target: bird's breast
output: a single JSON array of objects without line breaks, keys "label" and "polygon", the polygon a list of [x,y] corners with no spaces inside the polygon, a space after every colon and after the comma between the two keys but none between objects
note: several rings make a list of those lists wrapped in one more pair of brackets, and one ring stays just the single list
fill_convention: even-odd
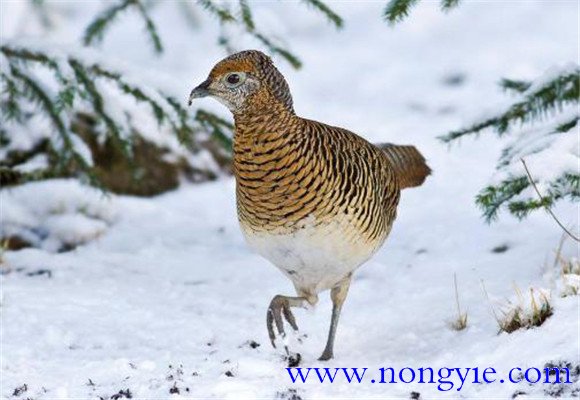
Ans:
[{"label": "bird's breast", "polygon": [[370,258],[383,242],[384,238],[373,242],[365,240],[347,217],[337,218],[320,224],[312,215],[307,217],[291,228],[282,228],[271,231],[265,231],[255,230],[242,222],[242,230],[249,246],[256,252],[267,259],[285,274],[302,293],[314,295],[323,290],[331,288],[347,275],[357,268]]},{"label": "bird's breast", "polygon": [[234,171],[236,178],[236,190],[238,213],[241,222],[257,230],[272,231],[284,227],[292,227],[309,215],[313,215],[320,219],[333,211],[328,209],[330,202],[326,195],[331,189],[336,179],[327,172],[322,157],[316,157],[311,146],[297,138],[263,134],[258,138],[254,137],[237,139],[234,145]]}]

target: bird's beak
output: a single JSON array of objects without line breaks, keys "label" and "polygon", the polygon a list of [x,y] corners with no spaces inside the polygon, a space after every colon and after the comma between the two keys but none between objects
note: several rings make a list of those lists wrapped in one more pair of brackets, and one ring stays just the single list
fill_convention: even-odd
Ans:
[{"label": "bird's beak", "polygon": [[190,94],[189,99],[189,105],[191,106],[193,99],[205,97],[209,95],[210,95],[209,86],[211,83],[210,79],[207,79],[195,88],[194,88]]}]

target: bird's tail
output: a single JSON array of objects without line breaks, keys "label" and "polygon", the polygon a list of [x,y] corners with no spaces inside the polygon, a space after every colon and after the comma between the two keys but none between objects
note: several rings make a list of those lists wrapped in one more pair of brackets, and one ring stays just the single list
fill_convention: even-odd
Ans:
[{"label": "bird's tail", "polygon": [[431,174],[431,170],[427,164],[425,159],[419,151],[414,146],[408,145],[396,145],[388,143],[376,144],[376,146],[383,150],[392,166],[396,172],[401,189],[406,188],[420,186],[425,180],[427,176]]}]

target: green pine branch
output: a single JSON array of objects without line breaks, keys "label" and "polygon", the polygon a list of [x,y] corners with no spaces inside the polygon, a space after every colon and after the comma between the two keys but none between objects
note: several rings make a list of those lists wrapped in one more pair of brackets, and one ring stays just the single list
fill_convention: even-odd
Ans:
[{"label": "green pine branch", "polygon": [[273,54],[277,54],[284,58],[288,62],[296,69],[300,69],[302,67],[302,63],[298,57],[288,50],[274,43],[273,41],[262,34],[257,32],[253,32],[252,35],[258,40]]},{"label": "green pine branch", "polygon": [[[289,50],[281,45],[276,43],[275,40],[261,32],[257,29],[249,3],[245,0],[238,0],[240,11],[240,20],[234,17],[229,10],[216,4],[210,0],[198,0],[198,4],[205,10],[218,19],[221,25],[234,24],[242,27],[246,33],[258,40],[271,54],[280,56],[297,69],[301,68],[302,63],[298,57]],[[223,34],[219,36],[218,44],[223,47],[229,52],[232,50],[229,38]],[[320,6],[324,3],[317,2]]]},{"label": "green pine branch", "polygon": [[407,17],[411,8],[417,4],[420,0],[390,0],[385,9],[383,13],[385,20],[391,24],[395,24],[401,21]]},{"label": "green pine branch", "polygon": [[234,126],[231,123],[216,115],[203,110],[198,110],[196,114],[196,118],[205,129],[211,132],[212,137],[218,141],[226,150],[231,151],[232,149],[232,139],[231,139]]},{"label": "green pine branch", "polygon": [[517,94],[523,93],[529,89],[532,83],[528,81],[518,80],[513,80],[505,78],[500,79],[500,85],[504,91],[509,92],[513,92]]},{"label": "green pine branch", "polygon": [[12,167],[0,166],[0,186],[4,187],[23,184],[29,182],[44,180],[63,176],[62,172],[52,169],[24,172],[20,171]]},{"label": "green pine branch", "polygon": [[[278,43],[279,41],[258,30],[248,0],[238,0],[239,12],[239,19],[232,13],[227,5],[222,5],[213,0],[197,0],[197,4],[210,15],[216,18],[222,26],[230,24],[242,27],[246,33],[253,37],[265,47],[271,54],[280,56],[298,70],[302,64],[300,59],[286,47]],[[117,0],[117,2],[104,10],[88,25],[84,32],[83,43],[88,46],[102,41],[107,30],[113,24],[120,14],[130,9],[134,8],[145,23],[145,29],[157,53],[161,53],[164,49],[157,29],[142,0]],[[303,0],[304,3],[321,13],[337,28],[341,28],[344,20],[322,0]],[[233,50],[229,38],[223,33],[218,39],[218,44],[223,47],[229,52]]]},{"label": "green pine branch", "polygon": [[[518,95],[517,100],[503,111],[491,117],[460,130],[450,132],[439,138],[444,142],[449,143],[468,135],[478,134],[485,129],[494,130],[498,136],[502,136],[510,132],[515,125],[529,124],[551,117],[580,104],[580,67],[565,70],[549,79],[542,79],[537,82],[503,79],[500,83],[500,87]],[[542,208],[549,210],[558,201],[566,199],[572,201],[580,200],[580,173],[564,170],[558,178],[541,182],[546,192],[538,196],[530,195],[522,197],[524,192],[532,186],[537,190],[536,184],[532,174],[526,175],[511,176],[496,184],[487,186],[476,196],[476,204],[482,209],[484,218],[489,222],[497,218],[498,212],[504,207],[514,216],[519,219],[525,218],[530,212]],[[561,135],[572,135],[580,119],[580,113],[574,113],[560,120],[563,122],[553,123],[550,129],[527,131],[513,144],[503,149],[497,167],[498,171],[504,170],[526,156],[540,153],[548,148],[551,142],[559,139]]]},{"label": "green pine branch", "polygon": [[0,104],[1,110],[1,116],[2,120],[7,121],[16,120],[14,121],[21,122],[22,120],[22,111],[19,104],[17,99],[21,94],[18,89],[17,83],[5,73],[3,71],[0,75],[0,80],[4,83],[3,91],[6,95],[6,100]]},{"label": "green pine branch", "polygon": [[145,28],[153,44],[154,49],[157,54],[161,54],[163,51],[163,46],[156,27],[144,6],[141,1],[137,0],[133,0],[138,12],[142,18],[145,23]]},{"label": "green pine branch", "polygon": [[460,2],[460,0],[442,0],[441,3],[441,9],[446,12],[458,6]]},{"label": "green pine branch", "polygon": [[109,7],[96,16],[96,17],[85,29],[83,40],[84,45],[92,45],[103,40],[105,32],[112,24],[119,14],[124,11],[132,5],[133,0],[122,0],[115,4]]},{"label": "green pine branch", "polygon": [[197,0],[197,2],[201,7],[212,15],[216,17],[221,23],[236,22],[236,18],[232,15],[228,9],[219,5],[215,4],[215,2],[211,0]]},{"label": "green pine branch", "polygon": [[50,29],[54,27],[54,22],[50,14],[47,6],[44,0],[32,0],[31,3],[32,7],[32,11],[36,14],[42,26],[46,29]]},{"label": "green pine branch", "polygon": [[70,59],[69,62],[75,74],[78,81],[84,88],[89,96],[95,112],[105,124],[112,138],[125,157],[130,160],[133,158],[132,145],[131,141],[126,139],[125,137],[131,137],[131,132],[123,132],[119,124],[114,121],[107,113],[104,106],[104,99],[94,83],[93,79],[88,75],[87,70],[82,64],[82,63],[75,59]]},{"label": "green pine branch", "polygon": [[532,194],[523,199],[519,197],[525,190],[532,187],[528,177],[524,175],[508,178],[495,185],[490,185],[483,189],[476,197],[476,204],[480,207],[487,222],[490,222],[496,219],[500,210],[504,207],[514,216],[520,220],[528,216],[532,211],[553,206],[558,200],[568,199],[572,201],[576,201],[580,200],[580,176],[576,174],[565,173],[561,176],[548,184],[547,192],[543,194],[541,199]]},{"label": "green pine branch", "polygon": [[331,23],[338,29],[342,28],[344,23],[343,19],[326,4],[320,0],[303,0],[305,3],[325,15],[329,22]]},{"label": "green pine branch", "polygon": [[579,121],[580,121],[580,116],[577,115],[573,117],[570,120],[565,122],[558,125],[555,130],[554,133],[563,133],[567,132],[571,130],[577,126]]},{"label": "green pine branch", "polygon": [[[408,16],[411,9],[418,4],[420,0],[390,0],[386,6],[383,13],[384,18],[389,24],[394,25],[402,21]],[[460,0],[441,0],[440,7],[443,12],[448,12],[459,5]]]},{"label": "green pine branch", "polygon": [[[34,78],[12,63],[9,65],[11,76],[18,80],[22,86],[24,96],[34,103],[38,104],[43,111],[47,115],[58,133],[62,143],[62,148],[59,154],[58,162],[55,168],[50,171],[44,171],[29,173],[18,172],[19,177],[17,181],[42,179],[46,176],[59,175],[64,175],[72,163],[76,164],[86,175],[92,184],[98,185],[95,177],[85,159],[79,153],[75,151],[68,127],[65,122],[61,117],[59,111],[55,106],[50,93],[37,82]],[[14,168],[8,167],[4,168],[10,168],[15,171]]]},{"label": "green pine branch", "polygon": [[552,130],[549,130],[542,134],[537,135],[533,140],[528,142],[526,146],[522,148],[518,147],[517,143],[511,145],[504,148],[501,153],[498,163],[497,168],[500,169],[512,164],[523,156],[527,156],[541,152],[545,149],[545,145],[537,144],[543,139],[550,137],[555,139],[556,135],[557,135],[569,132],[575,127],[580,119],[580,116],[577,114],[565,122],[558,125]]},{"label": "green pine branch", "polygon": [[[106,127],[105,134],[130,162],[133,150],[132,129],[127,130],[127,120],[119,121],[107,112],[103,95],[95,82],[100,79],[114,83],[121,93],[149,106],[159,125],[167,125],[181,142],[194,152],[199,150],[196,134],[202,131],[207,131],[222,149],[230,150],[233,125],[211,113],[200,110],[194,117],[185,109],[185,105],[169,95],[131,82],[118,72],[92,61],[86,63],[81,56],[71,55],[67,57],[57,56],[42,51],[26,49],[9,45],[2,45],[0,51],[8,60],[10,68],[5,72],[0,73],[0,80],[2,84],[2,119],[21,117],[20,123],[24,124],[31,114],[24,115],[21,110],[24,103],[38,104],[40,112],[47,115],[59,136],[62,143],[62,150],[56,150],[51,158],[56,160],[58,165],[45,171],[34,171],[35,176],[15,171],[12,175],[15,181],[52,176],[69,176],[71,171],[81,172],[80,177],[87,176],[90,184],[99,185],[95,180],[93,171],[75,147],[71,135],[69,122],[76,113],[79,104],[84,110],[94,114]],[[52,73],[57,85],[54,91],[45,89],[35,75],[38,66],[42,66]],[[12,165],[1,165],[6,168],[12,168]],[[83,102],[77,104],[76,98]]]},{"label": "green pine branch", "polygon": [[255,25],[252,14],[251,9],[248,4],[246,0],[239,0],[240,11],[242,18],[242,20],[246,28],[246,30],[250,31],[254,31],[255,27]]},{"label": "green pine branch", "polygon": [[141,0],[119,0],[118,3],[114,4],[103,11],[89,24],[85,30],[83,37],[83,43],[88,46],[102,41],[107,30],[114,22],[121,13],[132,7],[136,10],[137,14],[143,19],[145,25],[145,29],[152,42],[154,50],[158,54],[163,53],[163,46],[156,27],[151,18],[147,10]]},{"label": "green pine branch", "polygon": [[[171,96],[166,96],[165,98],[168,103],[176,113],[179,119],[179,124],[174,124],[174,131],[179,140],[182,144],[195,151],[198,150],[196,143],[193,139],[194,136],[200,129],[191,125],[189,121],[190,117],[188,112],[181,104],[181,103]],[[233,136],[233,126],[229,131]],[[198,123],[200,121],[196,118]]]},{"label": "green pine branch", "polygon": [[[453,131],[439,137],[443,142],[447,143],[464,136],[476,134],[487,128],[492,128],[500,136],[507,132],[513,125],[532,122],[543,119],[567,105],[578,103],[580,98],[580,66],[573,71],[562,74],[536,87],[530,87],[522,93],[523,99],[513,104],[504,111],[492,117],[461,130]],[[515,80],[507,85],[512,89],[518,86],[513,84]],[[506,87],[504,79],[502,87]]]}]

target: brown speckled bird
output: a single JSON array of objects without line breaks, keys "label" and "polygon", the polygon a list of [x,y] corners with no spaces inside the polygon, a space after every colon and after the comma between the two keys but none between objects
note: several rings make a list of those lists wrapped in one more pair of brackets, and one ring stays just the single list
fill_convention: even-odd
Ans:
[{"label": "brown speckled bird", "polygon": [[249,245],[281,270],[294,284],[298,296],[277,295],[273,298],[267,311],[267,326],[270,339],[275,347],[275,328],[280,336],[285,336],[283,318],[297,331],[297,325],[290,308],[316,304],[320,291],[330,289],[333,308],[327,344],[319,360],[327,360],[333,357],[334,338],[341,309],[347,295],[353,272],[372,256],[386,239],[394,222],[401,189],[421,185],[430,171],[422,155],[412,146],[374,145],[350,131],[299,117],[295,114],[288,84],[267,55],[251,50],[234,54],[217,63],[206,80],[191,92],[190,103],[195,98],[210,96],[222,102],[233,114],[235,122],[234,151],[233,163],[236,182],[237,209],[240,225]]}]

